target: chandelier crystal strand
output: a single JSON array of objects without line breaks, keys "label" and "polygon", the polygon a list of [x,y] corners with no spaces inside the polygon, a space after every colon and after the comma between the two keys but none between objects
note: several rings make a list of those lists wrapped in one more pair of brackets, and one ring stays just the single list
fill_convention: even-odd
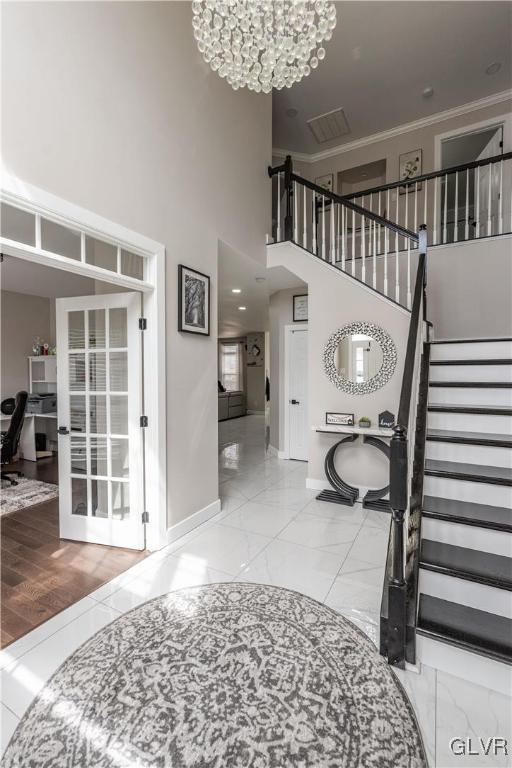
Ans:
[{"label": "chandelier crystal strand", "polygon": [[325,49],[321,44],[331,39],[336,23],[336,3],[325,0],[227,0],[193,0],[192,5],[194,34],[199,50],[208,64],[236,90],[241,87],[247,87],[256,92],[270,93],[272,89],[290,88],[294,83],[309,75],[325,57]]}]

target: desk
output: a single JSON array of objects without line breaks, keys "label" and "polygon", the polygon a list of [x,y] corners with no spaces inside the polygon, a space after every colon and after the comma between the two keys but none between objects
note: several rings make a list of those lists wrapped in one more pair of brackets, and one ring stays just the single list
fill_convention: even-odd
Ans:
[{"label": "desk", "polygon": [[[52,420],[56,422],[57,418],[57,412],[40,414],[26,413],[24,419],[20,440],[19,449],[24,459],[30,461],[37,461],[35,438],[36,431],[36,422],[39,420]],[[0,423],[3,431],[6,430],[11,419],[11,416],[0,414]]]}]

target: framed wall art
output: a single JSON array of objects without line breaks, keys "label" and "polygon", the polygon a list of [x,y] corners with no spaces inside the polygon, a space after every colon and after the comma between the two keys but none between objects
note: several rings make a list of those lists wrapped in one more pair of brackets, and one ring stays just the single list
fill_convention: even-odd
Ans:
[{"label": "framed wall art", "polygon": [[179,265],[178,288],[178,331],[209,336],[210,332],[210,277],[204,274],[183,265]]}]

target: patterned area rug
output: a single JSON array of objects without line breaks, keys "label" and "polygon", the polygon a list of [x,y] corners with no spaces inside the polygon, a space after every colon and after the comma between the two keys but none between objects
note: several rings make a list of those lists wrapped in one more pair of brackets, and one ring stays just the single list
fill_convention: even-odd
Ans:
[{"label": "patterned area rug", "polygon": [[23,478],[15,478],[18,482],[18,486],[12,486],[6,481],[1,481],[0,498],[0,516],[15,512],[25,508],[31,506],[54,499],[58,497],[58,486],[40,481],[21,477]]},{"label": "patterned area rug", "polygon": [[427,765],[411,706],[391,670],[370,641],[346,619],[306,596],[280,588],[251,584],[229,583],[182,590],[154,599],[119,618],[89,640],[67,660],[42,691],[20,723],[4,756],[4,768],[184,768],[423,768]]}]

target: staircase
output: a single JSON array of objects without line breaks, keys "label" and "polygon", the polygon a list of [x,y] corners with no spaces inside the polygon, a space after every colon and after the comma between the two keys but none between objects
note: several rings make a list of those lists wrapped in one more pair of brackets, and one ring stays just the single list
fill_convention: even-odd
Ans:
[{"label": "staircase", "polygon": [[508,664],[512,661],[512,340],[480,340],[433,342],[430,347],[430,371],[419,568],[419,602],[416,634]]}]

